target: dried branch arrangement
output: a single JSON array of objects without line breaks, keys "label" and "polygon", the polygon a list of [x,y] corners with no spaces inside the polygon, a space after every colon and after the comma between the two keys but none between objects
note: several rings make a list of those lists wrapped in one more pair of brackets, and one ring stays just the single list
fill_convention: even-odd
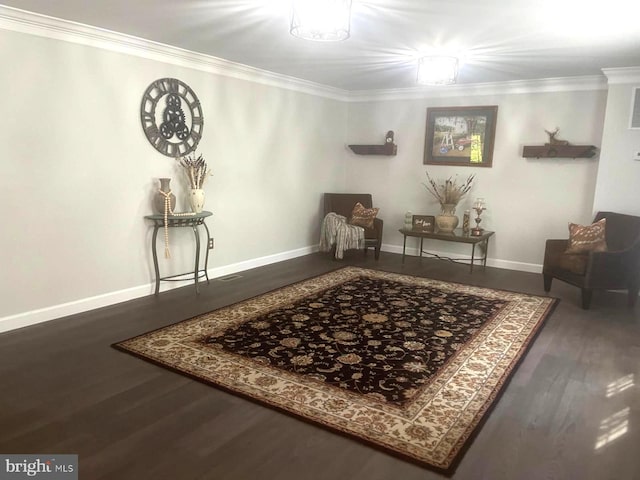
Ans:
[{"label": "dried branch arrangement", "polygon": [[432,194],[438,201],[441,205],[450,204],[457,205],[462,198],[468,193],[471,188],[475,175],[469,175],[465,182],[459,184],[456,179],[450,177],[443,182],[441,181],[438,183],[431,178],[427,172],[426,172],[428,183],[423,183],[428,192]]},{"label": "dried branch arrangement", "polygon": [[212,176],[212,172],[207,166],[202,155],[197,156],[196,158],[195,153],[190,156],[185,156],[180,159],[180,163],[184,170],[190,185],[190,188],[195,189],[201,189],[206,179],[210,176]]}]

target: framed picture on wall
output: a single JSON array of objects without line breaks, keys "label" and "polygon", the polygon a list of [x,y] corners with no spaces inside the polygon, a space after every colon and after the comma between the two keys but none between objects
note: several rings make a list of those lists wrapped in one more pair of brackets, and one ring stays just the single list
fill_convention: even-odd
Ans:
[{"label": "framed picture on wall", "polygon": [[446,165],[491,167],[493,153],[498,106],[445,107],[427,108],[427,115],[424,160],[424,164],[435,165]]},{"label": "framed picture on wall", "polygon": [[413,215],[412,220],[412,230],[416,231],[427,232],[434,232],[435,218],[436,217],[428,215]]}]

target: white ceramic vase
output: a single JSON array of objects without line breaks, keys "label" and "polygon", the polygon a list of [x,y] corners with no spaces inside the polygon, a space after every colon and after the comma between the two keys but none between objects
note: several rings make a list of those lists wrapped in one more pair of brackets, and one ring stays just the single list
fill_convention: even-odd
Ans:
[{"label": "white ceramic vase", "polygon": [[199,213],[203,211],[204,204],[205,198],[205,193],[203,189],[191,189],[189,198],[192,211],[196,213]]}]

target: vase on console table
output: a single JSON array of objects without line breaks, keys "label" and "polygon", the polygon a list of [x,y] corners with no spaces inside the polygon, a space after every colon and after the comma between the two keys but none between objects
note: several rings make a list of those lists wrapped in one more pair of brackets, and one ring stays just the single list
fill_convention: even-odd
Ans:
[{"label": "vase on console table", "polygon": [[176,199],[175,194],[171,193],[170,184],[171,178],[160,178],[160,187],[158,191],[153,198],[153,209],[156,214],[165,214],[165,206],[166,196],[169,195],[169,205],[170,209],[168,213],[173,212],[175,208],[176,204]]},{"label": "vase on console table", "polygon": [[198,188],[194,188],[190,190],[190,194],[189,199],[192,211],[196,213],[201,213],[203,210],[205,198],[205,193],[203,189]]},{"label": "vase on console table", "polygon": [[458,225],[459,220],[455,213],[456,204],[441,204],[441,213],[435,217],[435,221],[437,228],[440,233],[452,233]]}]

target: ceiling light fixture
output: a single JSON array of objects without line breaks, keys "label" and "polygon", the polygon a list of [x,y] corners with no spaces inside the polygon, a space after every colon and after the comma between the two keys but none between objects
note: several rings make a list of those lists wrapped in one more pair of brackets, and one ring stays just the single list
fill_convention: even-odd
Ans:
[{"label": "ceiling light fixture", "polygon": [[351,0],[294,0],[293,2],[290,32],[294,36],[305,39],[317,41],[341,41],[350,37],[350,20]]},{"label": "ceiling light fixture", "polygon": [[426,56],[419,59],[418,66],[417,83],[427,85],[448,85],[456,83],[458,68],[458,58],[449,56]]}]

